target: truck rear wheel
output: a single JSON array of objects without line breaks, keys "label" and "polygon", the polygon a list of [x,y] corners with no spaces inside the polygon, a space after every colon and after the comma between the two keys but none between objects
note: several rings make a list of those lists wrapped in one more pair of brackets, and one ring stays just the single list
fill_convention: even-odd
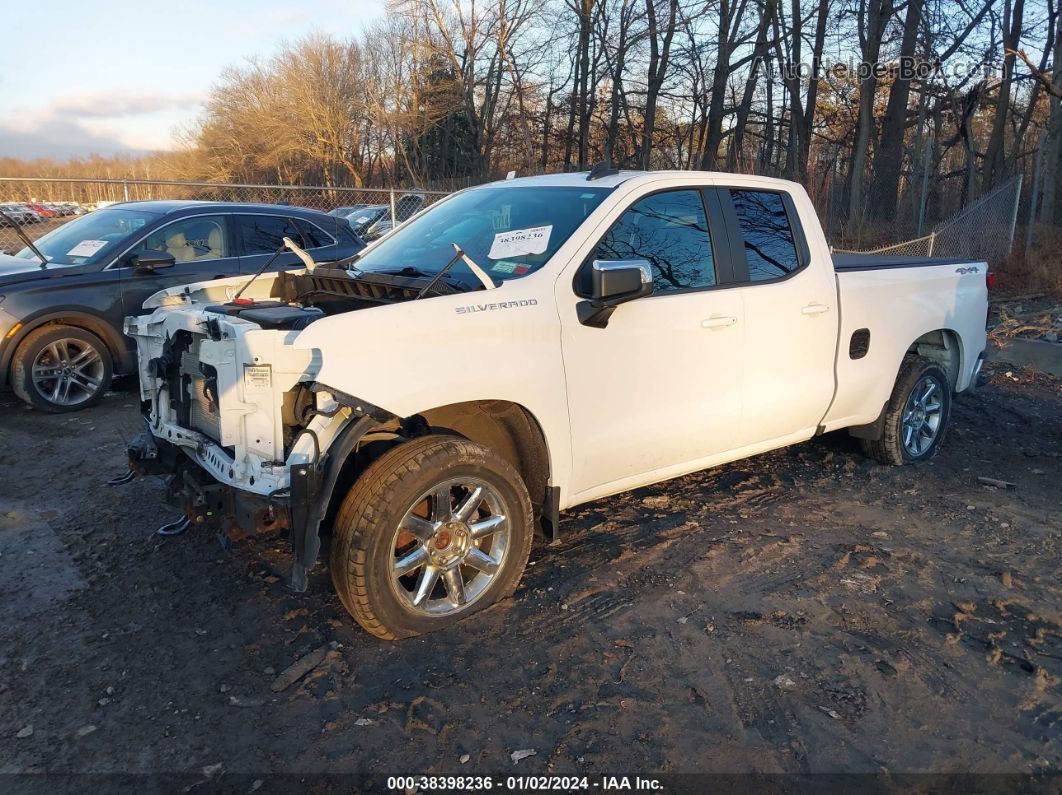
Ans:
[{"label": "truck rear wheel", "polygon": [[397,445],[372,463],[345,498],[335,522],[329,563],[335,588],[344,606],[365,630],[384,639],[397,639],[450,628],[459,621],[513,593],[528,561],[533,532],[531,502],[520,475],[506,460],[488,448],[457,437],[430,435]]},{"label": "truck rear wheel", "polygon": [[923,357],[909,355],[904,359],[891,396],[885,410],[885,420],[881,439],[862,440],[864,452],[869,456],[887,465],[900,465],[927,460],[936,454],[945,434],[950,417],[951,401],[950,378],[939,364]]},{"label": "truck rear wheel", "polygon": [[16,395],[31,406],[52,413],[76,411],[97,404],[110,386],[113,366],[110,352],[104,342],[96,335],[82,328],[64,325],[45,325],[29,333],[13,356],[11,385]]}]

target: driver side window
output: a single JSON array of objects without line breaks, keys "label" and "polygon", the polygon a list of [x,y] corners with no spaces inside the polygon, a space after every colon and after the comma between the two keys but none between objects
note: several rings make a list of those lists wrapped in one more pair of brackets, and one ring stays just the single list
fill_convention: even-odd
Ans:
[{"label": "driver side window", "polygon": [[628,209],[609,230],[599,244],[594,256],[597,260],[647,260],[651,265],[654,277],[654,293],[709,287],[717,284],[707,217],[699,190],[674,190],[646,196]]},{"label": "driver side window", "polygon": [[218,259],[233,256],[227,228],[225,216],[197,216],[176,221],[152,232],[147,238],[136,246],[130,254],[135,254],[145,250],[158,250],[172,255],[177,263]]}]

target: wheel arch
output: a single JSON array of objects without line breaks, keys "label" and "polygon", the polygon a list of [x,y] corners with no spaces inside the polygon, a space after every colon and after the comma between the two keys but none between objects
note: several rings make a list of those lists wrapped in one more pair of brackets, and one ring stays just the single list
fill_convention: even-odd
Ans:
[{"label": "wheel arch", "polygon": [[547,490],[551,473],[549,448],[541,425],[532,413],[522,405],[507,400],[477,400],[444,406],[418,413],[433,432],[451,432],[492,449],[511,463],[520,474],[529,493],[536,517],[540,515],[547,500]]},{"label": "wheel arch", "polygon": [[924,333],[911,343],[906,353],[913,353],[936,362],[943,368],[948,375],[952,392],[956,390],[960,376],[965,365],[965,361],[961,338],[956,330],[945,328],[941,328]]},{"label": "wheel arch", "polygon": [[473,400],[436,407],[418,412],[406,418],[395,418],[379,421],[361,435],[357,444],[344,458],[333,490],[327,496],[326,520],[334,516],[347,491],[374,460],[395,444],[430,433],[457,435],[492,449],[514,466],[524,481],[537,517],[549,507],[547,491],[551,472],[548,444],[540,423],[531,412],[522,405],[504,400]]},{"label": "wheel arch", "polygon": [[[311,467],[293,467],[291,492],[292,512],[297,518],[293,523],[291,540],[295,557],[290,581],[295,590],[306,590],[306,572],[316,561],[320,548],[320,528],[331,525],[346,495],[369,466],[394,445],[432,433],[456,435],[492,448],[516,468],[527,487],[535,516],[551,523],[550,538],[554,538],[559,504],[557,489],[549,487],[551,469],[548,444],[540,424],[533,414],[521,405],[506,400],[474,400],[431,408],[403,418],[322,384],[341,403],[355,409],[356,413],[333,438],[322,468],[314,475],[309,475]],[[298,485],[294,474],[297,469],[301,474]]]},{"label": "wheel arch", "polygon": [[89,331],[101,339],[107,347],[117,372],[124,373],[127,355],[127,350],[121,334],[105,318],[88,312],[76,310],[56,310],[27,319],[14,337],[7,342],[0,365],[0,386],[9,385],[15,353],[30,334],[47,325],[67,325]]},{"label": "wheel arch", "polygon": [[[954,393],[965,362],[962,347],[960,335],[953,329],[940,328],[923,333],[912,342],[902,354],[896,366],[895,373],[889,387],[889,394],[899,378],[907,356],[912,354],[926,358],[939,364],[948,376],[950,391]],[[847,428],[849,434],[856,438],[867,440],[876,440],[882,437],[886,412],[888,405],[888,398],[886,398],[875,420],[866,424],[854,425]]]}]

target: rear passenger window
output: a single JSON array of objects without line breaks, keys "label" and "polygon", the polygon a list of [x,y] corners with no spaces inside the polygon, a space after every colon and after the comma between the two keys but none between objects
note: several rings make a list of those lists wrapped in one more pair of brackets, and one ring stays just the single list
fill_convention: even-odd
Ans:
[{"label": "rear passenger window", "polygon": [[[297,223],[301,231],[306,248],[316,248],[333,245],[335,241],[331,236],[312,223],[303,219],[297,219]],[[337,227],[341,222],[334,218]]]},{"label": "rear passenger window", "polygon": [[651,264],[654,276],[654,291],[659,292],[714,286],[716,278],[707,219],[700,192],[696,190],[682,190],[654,194],[641,200],[626,211],[608,232],[598,246],[594,258],[600,260],[646,260]]},{"label": "rear passenger window", "polygon": [[302,240],[299,231],[288,218],[275,216],[259,215],[240,215],[239,221],[243,250],[243,254],[250,255],[273,253],[283,246],[283,237],[287,236],[297,243]]},{"label": "rear passenger window", "polygon": [[793,233],[781,194],[765,191],[731,189],[730,193],[740,229],[743,235],[745,254],[750,281],[764,281],[787,275],[800,267]]}]

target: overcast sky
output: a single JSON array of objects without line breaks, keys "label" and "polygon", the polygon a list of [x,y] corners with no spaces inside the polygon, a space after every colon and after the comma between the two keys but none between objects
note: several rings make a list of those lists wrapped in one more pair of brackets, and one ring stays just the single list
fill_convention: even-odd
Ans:
[{"label": "overcast sky", "polygon": [[345,37],[354,34],[384,13],[384,0],[319,0],[296,2],[269,0],[179,0],[165,3],[124,0],[21,0],[3,3],[2,28],[6,34],[0,50],[0,156],[29,157],[64,157],[171,148],[173,128],[194,118],[212,83],[226,66],[242,64],[249,56],[269,56],[283,40],[291,40],[316,30]]}]

